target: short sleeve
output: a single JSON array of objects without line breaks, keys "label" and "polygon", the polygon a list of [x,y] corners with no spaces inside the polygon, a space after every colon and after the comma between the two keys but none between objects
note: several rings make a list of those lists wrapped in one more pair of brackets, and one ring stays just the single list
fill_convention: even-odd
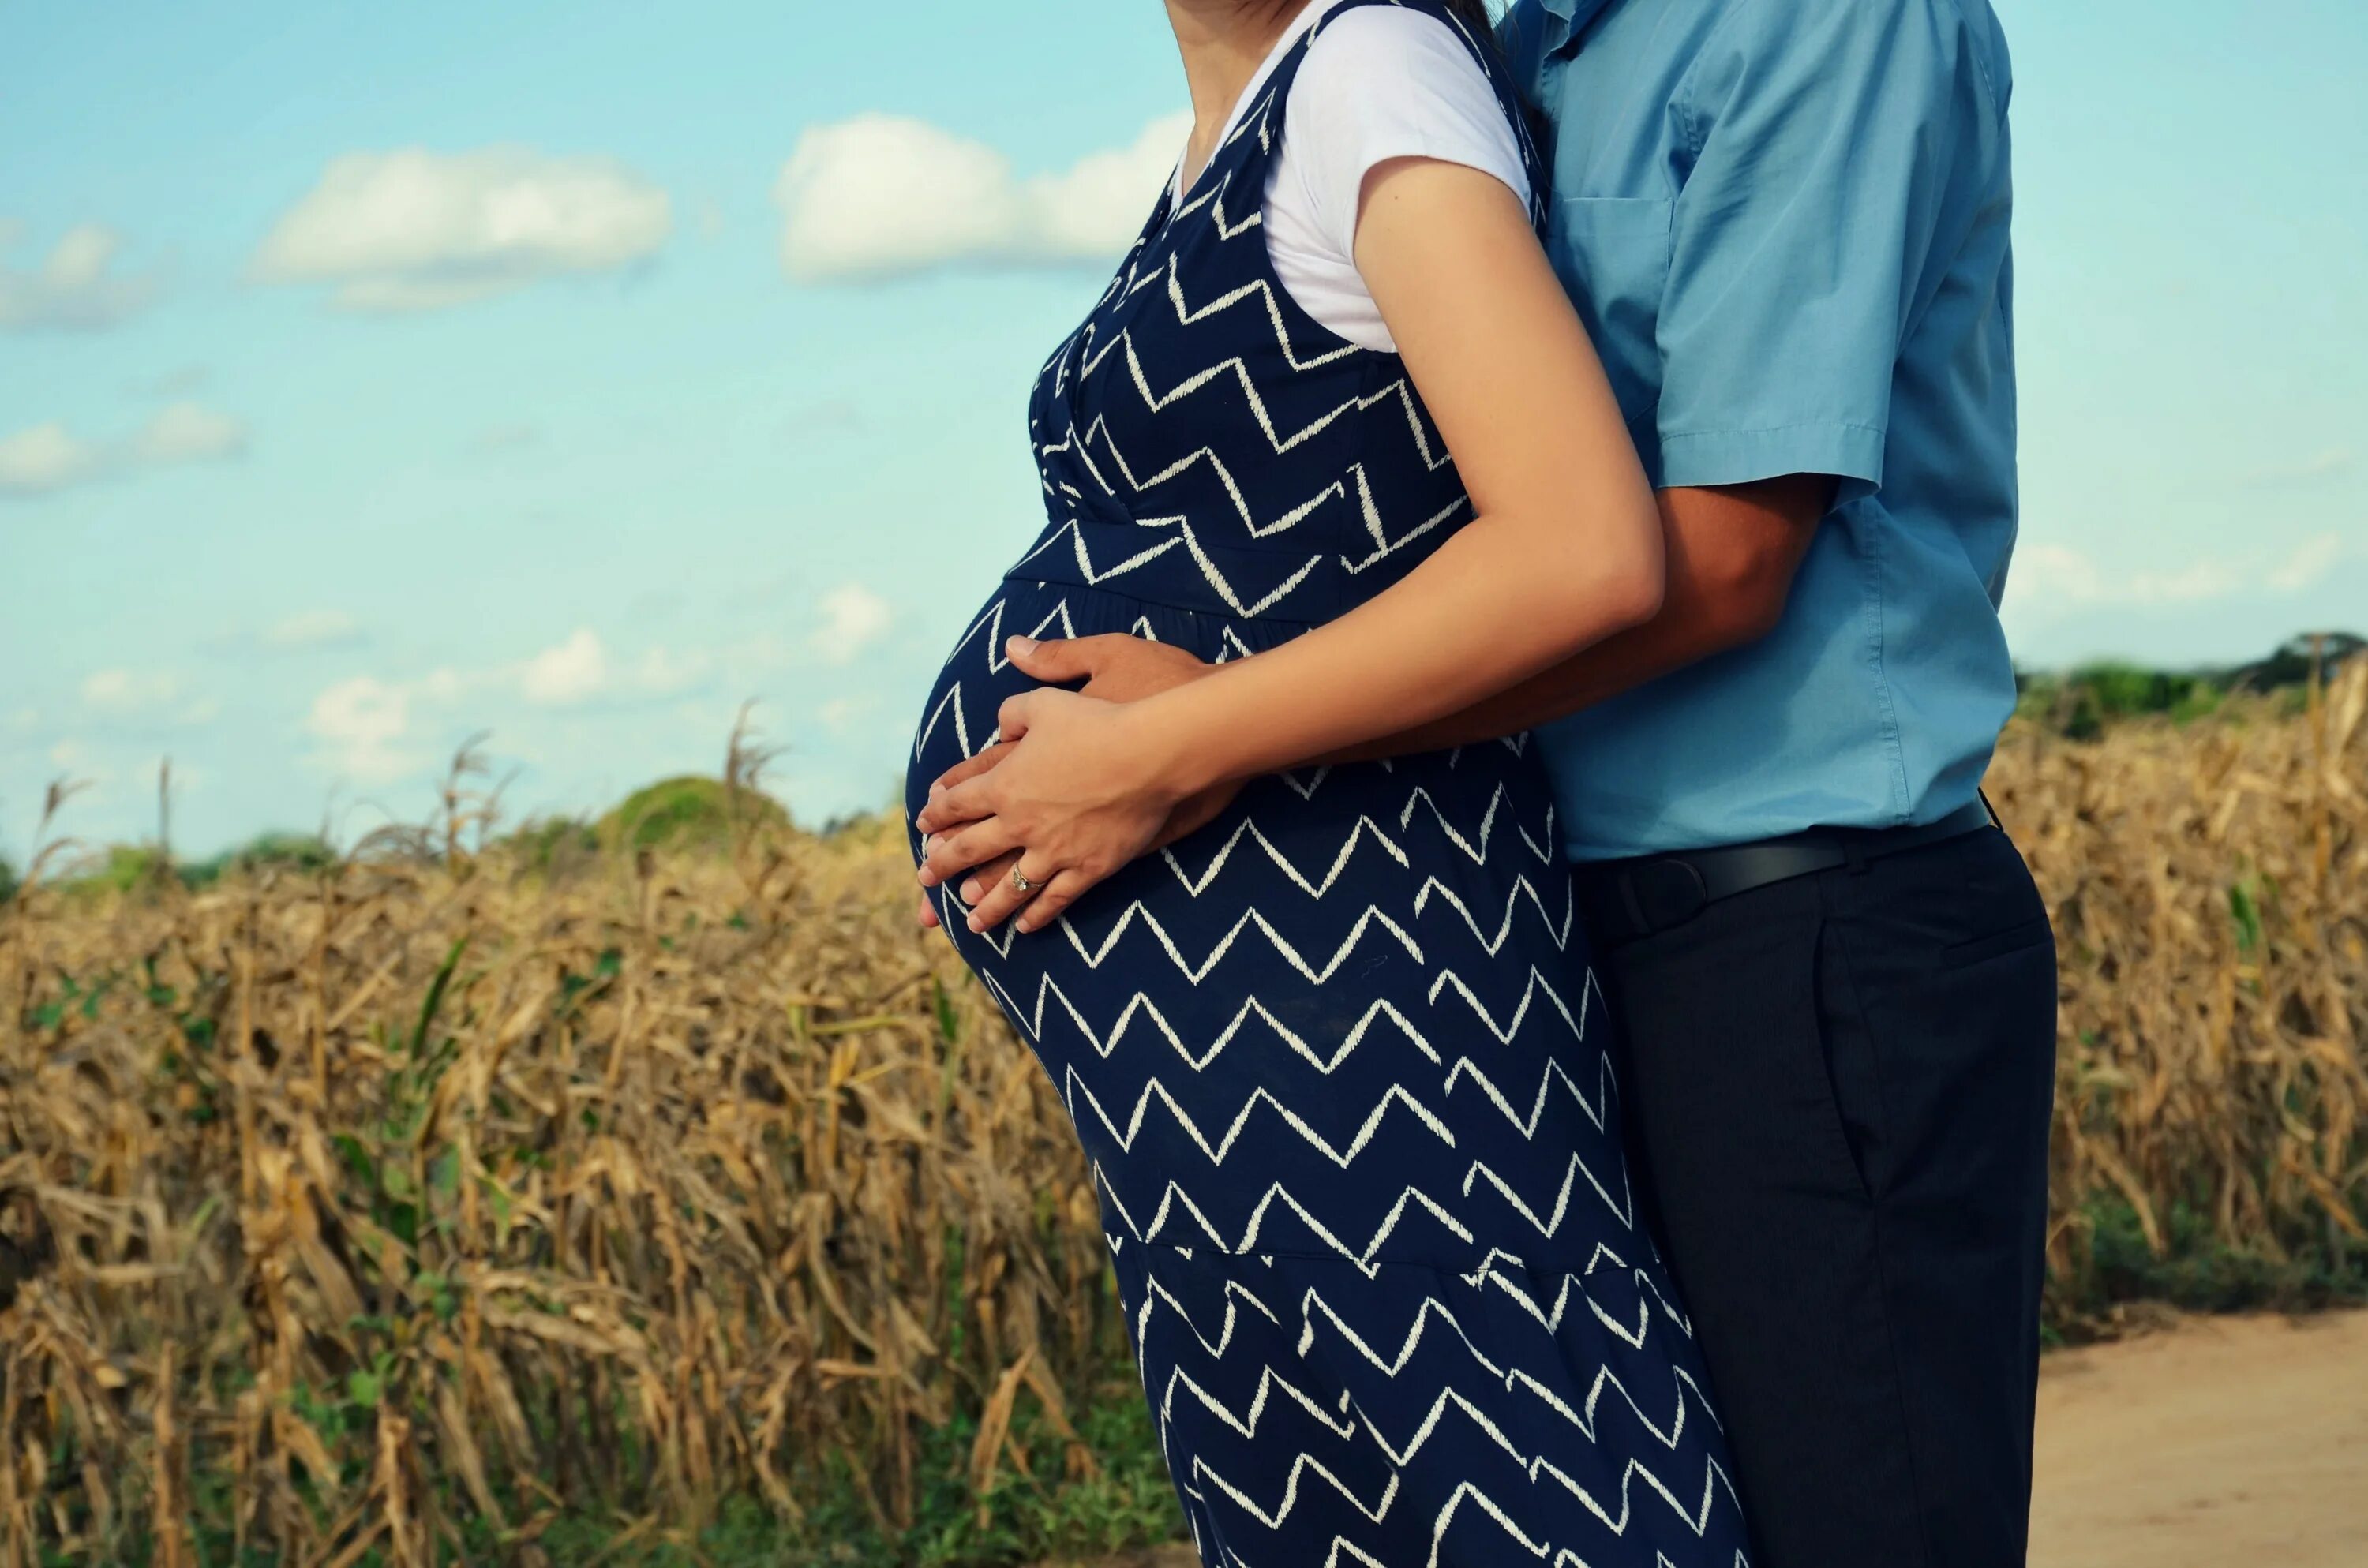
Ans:
[{"label": "short sleeve", "polygon": [[1284,139],[1287,161],[1302,182],[1301,200],[1323,238],[1344,257],[1353,257],[1363,182],[1372,168],[1394,158],[1418,156],[1463,165],[1497,176],[1527,206],[1531,193],[1519,139],[1487,75],[1467,44],[1442,21],[1423,12],[1393,6],[1360,6],[1326,21],[1308,46],[1287,103]]},{"label": "short sleeve", "polygon": [[1677,103],[1694,154],[1673,207],[1669,267],[1656,333],[1664,369],[1658,412],[1662,483],[1675,487],[1740,483],[1794,472],[1825,473],[1880,487],[1896,368],[1908,337],[1941,287],[1956,251],[2006,193],[2004,109],[1981,49],[1952,0],[1798,0],[1794,5],[1737,5],[1691,72]]}]

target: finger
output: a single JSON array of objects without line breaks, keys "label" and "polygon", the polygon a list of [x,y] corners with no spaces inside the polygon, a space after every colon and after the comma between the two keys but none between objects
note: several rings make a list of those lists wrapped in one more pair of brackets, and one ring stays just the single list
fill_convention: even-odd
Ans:
[{"label": "finger", "polygon": [[960,895],[964,903],[974,905],[984,897],[996,881],[1007,878],[1020,859],[1020,852],[1015,851],[975,868],[961,885]]},{"label": "finger", "polygon": [[1030,857],[1022,857],[1019,869],[1032,885],[1023,892],[1008,873],[986,889],[986,895],[972,908],[967,927],[974,933],[983,933],[996,927],[1042,892],[1058,873],[1056,867]]},{"label": "finger", "polygon": [[985,748],[945,771],[931,785],[929,797],[933,800],[946,790],[988,772],[1007,756],[1012,748],[1008,743],[1000,743]]},{"label": "finger", "polygon": [[1015,835],[1000,819],[991,817],[955,834],[939,837],[930,850],[917,875],[923,888],[935,888],[969,869],[1019,846]]},{"label": "finger", "polygon": [[1015,743],[1024,738],[1031,721],[1044,695],[1041,690],[1019,693],[1008,699],[998,709],[998,735],[1001,742]]},{"label": "finger", "polygon": [[1097,884],[1099,881],[1077,869],[1063,870],[1033,899],[1021,911],[1015,924],[1019,932],[1026,934],[1046,929],[1058,921],[1078,897]]},{"label": "finger", "polygon": [[1018,635],[1007,640],[1006,654],[1013,665],[1032,678],[1053,685],[1094,677],[1110,653],[1113,644],[1137,641],[1126,633],[1105,633],[1082,638],[1038,640]]},{"label": "finger", "polygon": [[916,892],[917,909],[916,923],[921,929],[925,931],[940,927],[940,919],[927,890]]},{"label": "finger", "polygon": [[996,814],[991,772],[952,787],[931,800],[915,818],[915,826],[925,835],[943,833],[981,823]]}]

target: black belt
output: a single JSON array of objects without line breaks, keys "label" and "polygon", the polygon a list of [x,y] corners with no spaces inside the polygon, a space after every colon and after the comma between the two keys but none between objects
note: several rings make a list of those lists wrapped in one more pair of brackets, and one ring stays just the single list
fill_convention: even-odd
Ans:
[{"label": "black belt", "polygon": [[1713,903],[1767,886],[1918,848],[1996,826],[1998,821],[1985,800],[1979,800],[1930,824],[1885,829],[1819,829],[1756,843],[1585,865],[1577,869],[1579,903],[1590,935],[1599,945],[1612,946],[1667,932],[1693,920]]}]

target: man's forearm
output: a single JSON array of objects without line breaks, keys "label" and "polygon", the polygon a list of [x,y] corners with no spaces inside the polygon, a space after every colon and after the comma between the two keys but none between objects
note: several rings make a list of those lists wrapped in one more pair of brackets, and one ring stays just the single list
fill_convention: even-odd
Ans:
[{"label": "man's forearm", "polygon": [[1832,482],[1823,476],[1796,476],[1727,489],[1668,491],[1660,498],[1670,572],[1663,610],[1651,622],[1599,642],[1567,661],[1454,714],[1326,758],[1334,762],[1364,761],[1445,749],[1499,738],[1568,716],[1722,652],[1746,645],[1774,629],[1794,574],[1833,493]]},{"label": "man's forearm", "polygon": [[1572,659],[1460,712],[1326,759],[1332,762],[1366,761],[1452,748],[1503,737],[1558,720],[1634,688],[1739,642],[1710,635],[1712,629],[1697,617],[1665,614],[1645,627],[1605,640]]}]

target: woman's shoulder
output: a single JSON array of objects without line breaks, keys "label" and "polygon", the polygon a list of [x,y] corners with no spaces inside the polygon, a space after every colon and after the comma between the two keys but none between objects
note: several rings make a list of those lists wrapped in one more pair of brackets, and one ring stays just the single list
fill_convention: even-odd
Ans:
[{"label": "woman's shoulder", "polygon": [[1496,95],[1481,61],[1481,51],[1496,47],[1491,38],[1471,35],[1467,25],[1442,6],[1399,4],[1342,5],[1317,22],[1307,43],[1294,94],[1312,84],[1319,91],[1356,91],[1362,95],[1415,89],[1478,89],[1493,102]]},{"label": "woman's shoulder", "polygon": [[1307,182],[1308,199],[1328,216],[1327,228],[1337,234],[1352,234],[1358,191],[1368,170],[1389,157],[1427,156],[1463,164],[1497,176],[1526,200],[1532,182],[1513,114],[1483,61],[1494,40],[1474,35],[1443,6],[1367,4],[1342,6],[1321,18],[1307,43],[1285,110],[1285,155]]}]

